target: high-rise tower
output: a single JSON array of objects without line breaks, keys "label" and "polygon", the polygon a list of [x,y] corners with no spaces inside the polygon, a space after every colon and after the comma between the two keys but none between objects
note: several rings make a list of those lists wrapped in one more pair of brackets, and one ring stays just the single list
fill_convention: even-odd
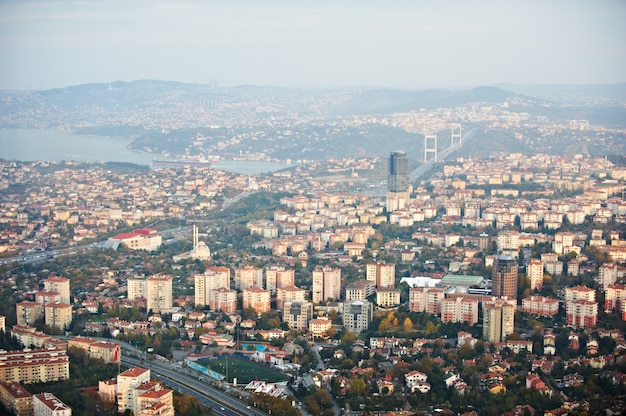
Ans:
[{"label": "high-rise tower", "polygon": [[395,151],[390,154],[388,168],[388,188],[389,192],[407,192],[409,189],[409,172],[408,157],[404,151]]},{"label": "high-rise tower", "polygon": [[517,297],[518,281],[518,269],[517,260],[508,256],[498,256],[495,260],[492,267],[492,295],[501,297],[502,296],[507,296],[514,299]]}]

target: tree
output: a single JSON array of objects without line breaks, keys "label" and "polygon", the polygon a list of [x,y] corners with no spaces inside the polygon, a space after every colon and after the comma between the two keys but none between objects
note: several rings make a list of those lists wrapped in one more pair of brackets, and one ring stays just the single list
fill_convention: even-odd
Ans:
[{"label": "tree", "polygon": [[349,394],[353,396],[358,396],[362,395],[365,391],[366,387],[364,380],[361,378],[355,377],[350,380]]},{"label": "tree", "polygon": [[413,323],[409,317],[408,316],[404,319],[403,324],[403,328],[405,332],[411,331],[413,327]]}]

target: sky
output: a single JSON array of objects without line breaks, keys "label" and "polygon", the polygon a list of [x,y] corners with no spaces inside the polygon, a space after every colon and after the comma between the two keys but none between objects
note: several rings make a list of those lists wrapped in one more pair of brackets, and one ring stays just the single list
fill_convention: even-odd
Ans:
[{"label": "sky", "polygon": [[87,83],[154,79],[206,84],[214,80],[221,86],[250,85],[325,88],[362,86],[410,89],[455,88],[506,83],[521,84],[598,84],[626,82],[626,0],[527,0],[521,1],[461,0],[311,1],[289,0],[81,0],[0,0],[0,89],[39,90]]}]

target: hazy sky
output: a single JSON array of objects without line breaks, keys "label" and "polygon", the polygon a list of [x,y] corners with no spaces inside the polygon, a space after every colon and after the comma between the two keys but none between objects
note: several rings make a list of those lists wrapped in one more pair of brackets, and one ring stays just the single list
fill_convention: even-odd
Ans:
[{"label": "hazy sky", "polygon": [[0,0],[0,89],[44,89],[84,83],[154,79],[207,83],[214,79],[224,86],[248,84],[304,87],[371,86],[408,88],[457,87],[505,83],[532,84],[584,84],[626,82],[626,0],[489,1],[471,0],[342,1],[188,0],[98,0],[68,1]]}]

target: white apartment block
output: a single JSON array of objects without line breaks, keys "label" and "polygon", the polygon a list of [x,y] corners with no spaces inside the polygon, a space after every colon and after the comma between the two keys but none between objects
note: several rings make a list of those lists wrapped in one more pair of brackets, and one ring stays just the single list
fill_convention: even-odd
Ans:
[{"label": "white apartment block", "polygon": [[435,315],[439,315],[441,311],[441,305],[445,296],[444,288],[420,287],[414,287],[409,290],[409,309],[414,312],[426,312]]},{"label": "white apartment block", "polygon": [[390,307],[395,306],[400,304],[400,290],[392,288],[383,288],[379,289],[376,289],[376,302],[378,306],[383,307]]},{"label": "white apartment block", "polygon": [[210,304],[211,294],[215,289],[222,288],[230,288],[230,269],[226,267],[211,267],[206,269],[204,273],[194,275],[195,287],[194,285],[195,304],[203,306]]},{"label": "white apartment block", "polygon": [[306,295],[306,291],[297,287],[293,286],[286,286],[277,289],[276,301],[276,305],[277,309],[282,309],[286,302],[295,301],[305,301]]},{"label": "white apartment block", "polygon": [[34,394],[32,399],[33,407],[33,416],[72,416],[72,409],[51,393]]},{"label": "white apartment block", "polygon": [[454,323],[459,322],[466,322],[472,325],[478,323],[478,300],[474,299],[466,299],[462,297],[458,297],[454,298],[447,298],[443,300],[441,310],[441,318],[443,323],[452,322]]},{"label": "white apartment block", "polygon": [[62,277],[56,276],[51,276],[43,281],[45,291],[51,291],[56,292],[60,294],[60,302],[70,304],[70,279]]},{"label": "white apartment block", "polygon": [[537,290],[541,290],[543,286],[544,265],[542,261],[538,259],[532,259],[526,266],[527,277],[530,283],[530,287],[532,291]]},{"label": "white apartment block", "polygon": [[312,300],[314,303],[318,303],[332,299],[335,300],[339,300],[341,295],[341,270],[327,267],[318,268],[313,271],[312,294]]},{"label": "white apartment block", "polygon": [[252,266],[247,266],[235,269],[235,276],[234,280],[236,289],[243,290],[253,287],[263,288],[263,270]]},{"label": "white apartment block", "polygon": [[126,409],[133,411],[133,400],[135,388],[150,381],[150,370],[135,367],[118,374],[117,379],[117,394],[118,412],[123,413]]},{"label": "white apartment block", "polygon": [[374,282],[377,288],[382,288],[391,287],[395,286],[395,265],[388,263],[377,262],[375,263],[368,263],[366,266],[366,279],[370,281]]},{"label": "white apartment block", "polygon": [[295,282],[295,274],[294,270],[289,269],[279,266],[271,266],[265,270],[265,288],[270,291],[270,293],[272,296],[276,294],[278,288],[290,286],[294,286]]},{"label": "white apartment block", "polygon": [[491,300],[483,302],[483,339],[492,342],[504,342],[507,336],[514,332],[514,319],[516,307],[516,301],[505,297],[499,298],[493,297]]},{"label": "white apartment block", "polygon": [[146,299],[147,311],[151,311],[154,313],[160,313],[168,311],[172,309],[172,283],[173,279],[171,275],[152,275],[146,281]]}]

